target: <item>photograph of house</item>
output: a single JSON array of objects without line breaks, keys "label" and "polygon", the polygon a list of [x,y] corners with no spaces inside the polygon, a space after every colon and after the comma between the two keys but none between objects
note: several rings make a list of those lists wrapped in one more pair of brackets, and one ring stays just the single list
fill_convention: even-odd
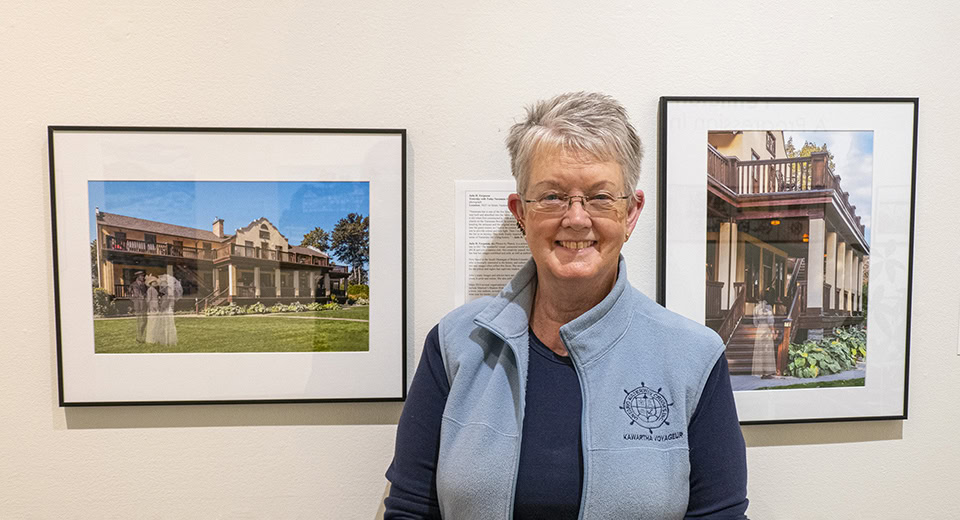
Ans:
[{"label": "photograph of house", "polygon": [[94,340],[96,353],[272,352],[291,351],[366,351],[369,347],[369,287],[366,282],[369,252],[369,187],[367,182],[201,182],[89,181],[91,267],[94,307]]},{"label": "photograph of house", "polygon": [[214,219],[210,229],[198,229],[106,212],[95,207],[98,286],[113,296],[118,306],[128,302],[137,271],[156,276],[166,274],[175,277],[183,286],[183,295],[178,306],[200,309],[232,302],[242,305],[258,301],[268,305],[279,302],[323,302],[345,297],[348,268],[334,263],[327,254],[315,248],[294,245],[266,218],[259,218],[230,233],[225,233],[223,219]]},{"label": "photograph of house", "polygon": [[[864,335],[870,248],[869,232],[872,143],[872,132],[795,132],[777,131],[708,131],[707,155],[706,324],[717,332],[726,344],[726,353],[735,390],[762,388],[771,379],[801,372],[812,378],[831,372],[833,360],[812,361],[840,343],[835,336],[849,332]],[[861,376],[866,361],[855,354],[856,370],[835,377]]]}]

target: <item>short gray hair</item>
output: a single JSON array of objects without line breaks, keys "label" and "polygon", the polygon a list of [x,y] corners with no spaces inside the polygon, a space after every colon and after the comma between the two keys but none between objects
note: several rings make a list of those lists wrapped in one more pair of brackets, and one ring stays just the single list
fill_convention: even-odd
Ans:
[{"label": "short gray hair", "polygon": [[639,178],[643,149],[642,144],[634,128],[629,121],[625,108],[609,95],[580,91],[562,94],[546,100],[541,100],[526,108],[526,119],[513,125],[506,140],[506,145],[510,153],[512,174],[516,179],[518,193],[524,194],[528,183],[531,165],[536,154],[543,150],[556,147],[566,151],[585,154],[596,161],[613,161],[619,164],[624,186],[630,195],[634,194]]}]

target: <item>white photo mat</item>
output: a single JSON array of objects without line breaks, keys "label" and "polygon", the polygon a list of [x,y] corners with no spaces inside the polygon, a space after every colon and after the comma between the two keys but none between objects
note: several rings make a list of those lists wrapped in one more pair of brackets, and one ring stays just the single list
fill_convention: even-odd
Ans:
[{"label": "white photo mat", "polygon": [[744,423],[891,418],[905,418],[909,327],[909,303],[916,101],[908,99],[891,100],[794,100],[666,98],[661,100],[661,177],[665,223],[661,225],[661,293],[666,307],[702,324],[705,318],[705,281],[703,273],[706,254],[707,160],[706,146],[708,130],[741,130],[872,131],[874,138],[871,254],[865,387],[735,391],[739,419]]},{"label": "white photo mat", "polygon": [[[50,127],[49,137],[55,244],[61,405],[95,404],[349,400],[398,400],[405,397],[404,362],[404,159],[405,131],[399,130],[222,129]],[[369,282],[372,286],[368,352],[310,352],[95,354],[90,276],[88,181],[364,181],[369,182],[370,254]],[[122,156],[136,165],[120,175],[105,173],[105,166]]]}]

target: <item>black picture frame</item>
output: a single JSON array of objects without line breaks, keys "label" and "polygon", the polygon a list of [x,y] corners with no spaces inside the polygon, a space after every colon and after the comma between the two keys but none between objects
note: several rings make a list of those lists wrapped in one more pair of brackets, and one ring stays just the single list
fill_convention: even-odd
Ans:
[{"label": "black picture frame", "polygon": [[[405,129],[109,126],[50,125],[48,142],[59,405],[64,407],[81,406],[359,402],[403,401],[406,397],[407,312],[406,307],[406,133]],[[334,254],[293,244],[311,218],[328,218],[337,211],[354,220],[367,245],[366,263],[344,266]],[[180,343],[145,343],[133,301],[150,302],[126,278],[154,276],[155,300],[169,303],[169,325],[188,319],[201,325],[181,329]],[[146,217],[168,210],[151,206],[159,193],[182,186],[194,187],[194,207],[223,203],[211,230]],[[95,284],[107,283],[107,263],[114,282],[103,299],[118,308],[125,298],[125,315],[101,321],[127,334],[97,334],[89,281],[79,279],[85,270]],[[246,310],[261,302],[253,317],[188,317],[180,311],[192,288],[197,312],[202,302],[215,311],[220,301]],[[292,349],[322,348],[326,352],[284,351],[268,338],[255,344],[249,331],[277,329],[293,337]],[[245,210],[231,208],[230,190],[244,199],[263,197],[262,207],[248,209],[250,223],[240,221]],[[338,312],[350,317],[337,320],[318,309],[325,302],[355,304]],[[228,337],[250,338],[249,352],[235,350],[242,341],[226,342],[226,351],[205,346]],[[347,279],[365,281],[369,290],[346,296]],[[310,323],[301,336],[290,333],[294,315]],[[282,216],[267,218],[268,207],[278,210],[283,195],[289,204]],[[227,321],[272,319],[285,323],[276,327],[262,327],[251,322]],[[124,215],[109,212],[112,205],[144,214]],[[256,228],[256,246],[238,241]],[[94,191],[107,207],[91,209]],[[225,225],[219,214],[241,215]],[[311,211],[318,200],[328,202],[323,211]],[[139,194],[132,203],[123,197],[133,189]],[[205,281],[217,286],[206,287],[208,299],[198,287]],[[290,203],[292,187],[298,187],[296,205]],[[233,236],[223,232],[231,226],[241,226]],[[98,342],[97,337],[122,339]]]},{"label": "black picture frame", "polygon": [[[660,98],[658,120],[658,207],[657,302],[715,329],[724,341],[741,424],[760,424],[907,419],[908,404],[910,325],[919,99],[907,97],[752,97],[668,96]],[[823,352],[804,349],[832,350],[837,346],[857,345],[856,340],[839,337],[853,331],[864,335],[865,357],[850,356],[855,368],[827,374],[843,387],[828,387],[825,373],[833,370],[834,357],[800,363],[802,354],[825,356]],[[844,171],[834,171],[834,151],[826,142],[852,142],[844,151]],[[784,135],[812,136],[810,145],[822,144],[826,152],[795,143],[790,156]],[[815,383],[806,387],[787,387],[792,374],[817,375],[795,379],[797,384]],[[741,149],[773,153],[773,158],[746,156]],[[824,244],[823,264],[812,244]],[[857,187],[852,196],[841,185]],[[853,199],[862,200],[859,215]],[[877,271],[865,284],[862,276]],[[863,378],[841,379],[862,372]],[[869,158],[862,153],[869,141]]]}]

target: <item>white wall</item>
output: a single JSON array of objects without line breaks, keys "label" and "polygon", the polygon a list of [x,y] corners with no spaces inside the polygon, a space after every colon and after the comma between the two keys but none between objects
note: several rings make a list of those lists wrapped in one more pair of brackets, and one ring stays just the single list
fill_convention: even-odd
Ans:
[{"label": "white wall", "polygon": [[957,355],[959,179],[957,172],[960,68],[955,67],[960,9],[955,2],[812,2],[723,8],[724,2],[532,2],[301,2],[104,0],[97,2],[4,2],[0,7],[0,220],[6,224],[0,274],[7,283],[0,307],[0,476],[0,517],[309,518],[377,518],[386,486],[383,473],[390,460],[399,404],[177,407],[58,408],[57,397],[46,128],[47,124],[408,128],[409,133],[410,363],[418,359],[423,336],[452,305],[454,179],[506,179],[509,163],[502,143],[506,129],[533,99],[572,89],[604,90],[625,102],[648,149],[642,182],[649,204],[626,250],[633,282],[652,295],[655,285],[656,105],[660,95],[916,96],[921,97],[917,221],[909,421],[746,427],[753,518],[769,519],[848,518],[946,518],[960,512],[960,411],[960,359]]}]

